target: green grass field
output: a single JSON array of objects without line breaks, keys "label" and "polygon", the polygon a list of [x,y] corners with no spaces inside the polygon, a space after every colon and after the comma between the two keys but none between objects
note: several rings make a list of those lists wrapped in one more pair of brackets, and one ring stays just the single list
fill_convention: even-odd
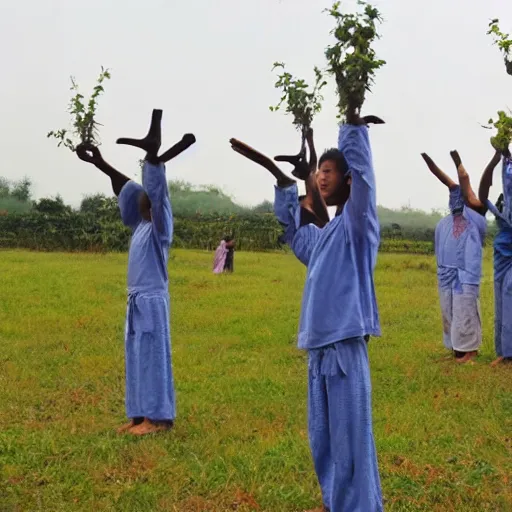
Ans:
[{"label": "green grass field", "polygon": [[[175,250],[170,263],[172,310],[173,361],[178,397],[178,420],[172,433],[144,439],[117,436],[114,429],[124,422],[124,328],[126,255],[43,254],[17,251],[0,253],[0,511],[269,511],[300,511],[321,503],[309,452],[306,425],[306,358],[295,346],[304,271],[291,255],[237,253],[233,276],[215,276],[210,273],[212,253]],[[512,511],[512,369],[488,367],[494,356],[492,336],[492,274],[490,256],[486,261],[482,298],[485,342],[477,365],[460,367],[444,359],[433,257],[380,254],[376,279],[384,337],[370,342],[373,384],[374,424],[384,492],[388,511]]]}]

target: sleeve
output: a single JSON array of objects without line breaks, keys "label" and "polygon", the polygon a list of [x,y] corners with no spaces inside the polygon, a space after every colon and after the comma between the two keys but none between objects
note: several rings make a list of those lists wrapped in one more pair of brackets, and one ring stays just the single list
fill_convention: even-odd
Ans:
[{"label": "sleeve", "polygon": [[503,218],[501,213],[499,211],[495,204],[494,204],[489,200],[487,200],[486,205],[488,210],[497,218]]},{"label": "sleeve", "polygon": [[376,187],[368,127],[364,126],[344,124],[340,126],[338,142],[338,149],[343,153],[348,165],[348,173],[352,180],[350,195],[344,210],[347,214],[351,228],[366,233],[376,235],[378,241],[379,225],[377,212]]},{"label": "sleeve", "polygon": [[143,185],[151,203],[151,212],[152,222],[155,230],[160,239],[170,243],[173,235],[173,218],[169,190],[166,178],[165,165],[162,163],[155,165],[145,162],[143,170]]},{"label": "sleeve", "polygon": [[300,213],[298,190],[297,185],[293,183],[293,185],[283,188],[276,186],[275,187],[274,212],[279,223],[284,227],[285,231],[284,238],[287,245],[291,246],[294,237],[299,226],[300,218],[298,214]]},{"label": "sleeve", "polygon": [[122,221],[124,225],[132,229],[135,229],[141,220],[139,209],[139,199],[140,195],[143,191],[143,188],[138,184],[131,180],[126,182],[119,193],[118,200]]}]

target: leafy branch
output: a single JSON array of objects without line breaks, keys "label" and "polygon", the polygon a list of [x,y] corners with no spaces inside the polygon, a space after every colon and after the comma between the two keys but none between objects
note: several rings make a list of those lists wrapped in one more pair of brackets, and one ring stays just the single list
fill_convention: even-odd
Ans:
[{"label": "leafy branch", "polygon": [[[495,149],[504,153],[508,153],[510,144],[512,143],[512,117],[504,111],[499,111],[496,119],[489,119],[487,128],[491,129],[494,127],[497,131],[496,135],[491,138],[491,143]],[[512,75],[512,41],[509,34],[502,33],[499,26],[499,19],[493,19],[489,24],[489,29],[487,34],[493,36],[496,44],[504,56],[506,69],[508,74]]]},{"label": "leafy branch", "polygon": [[374,81],[375,74],[387,62],[376,58],[376,53],[372,46],[375,40],[380,37],[377,31],[377,23],[382,23],[382,18],[378,9],[367,2],[362,0],[358,0],[357,4],[363,8],[363,12],[346,14],[341,11],[341,1],[336,1],[331,8],[324,10],[334,19],[336,24],[332,32],[336,40],[334,44],[326,48],[325,53],[328,63],[328,71],[335,76],[337,86],[339,117],[343,118],[350,107],[359,113],[365,100],[366,92],[370,92]]},{"label": "leafy branch", "polygon": [[497,130],[497,134],[491,138],[491,145],[497,150],[503,153],[507,152],[512,141],[512,117],[503,111],[499,111],[497,120],[489,119],[489,126],[485,127],[491,130],[493,126]]},{"label": "leafy branch", "polygon": [[273,71],[279,68],[280,72],[275,87],[282,90],[282,95],[279,103],[275,106],[271,106],[270,111],[275,112],[281,110],[286,103],[285,112],[293,116],[293,123],[296,127],[304,135],[311,126],[315,115],[321,111],[323,98],[320,91],[328,84],[323,78],[322,72],[316,67],[314,68],[315,76],[315,81],[312,90],[308,84],[302,79],[295,79],[285,68],[285,64],[280,62],[276,62],[273,67]]},{"label": "leafy branch", "polygon": [[97,82],[90,99],[86,102],[83,95],[79,92],[79,88],[74,77],[71,77],[71,86],[70,90],[76,94],[71,98],[67,111],[71,114],[72,120],[72,128],[71,133],[66,129],[51,131],[47,134],[47,138],[55,138],[58,142],[58,148],[62,145],[74,152],[78,144],[83,143],[89,143],[95,145],[99,145],[99,137],[98,126],[101,126],[95,119],[97,111],[98,99],[104,91],[104,82],[111,78],[110,70],[102,67]]},{"label": "leafy branch", "polygon": [[487,34],[494,36],[494,44],[497,45],[501,52],[503,53],[507,72],[510,75],[512,75],[512,40],[510,35],[502,32],[499,25],[499,19],[493,19],[489,24],[489,29]]}]

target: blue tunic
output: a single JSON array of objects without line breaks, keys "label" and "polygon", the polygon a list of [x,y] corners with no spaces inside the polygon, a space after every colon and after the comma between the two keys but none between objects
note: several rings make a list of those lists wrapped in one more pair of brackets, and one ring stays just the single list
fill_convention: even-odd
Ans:
[{"label": "blue tunic", "polygon": [[366,336],[380,336],[381,332],[373,276],[380,239],[380,231],[377,211],[375,179],[367,126],[342,125],[339,134],[339,147],[347,160],[352,181],[350,196],[342,212],[323,228],[311,252],[303,296],[298,344],[299,348],[309,350],[323,347],[341,340]]},{"label": "blue tunic", "polygon": [[440,300],[443,323],[443,342],[447,349],[465,353],[479,350],[482,340],[482,333],[479,296],[479,291],[482,272],[482,257],[487,225],[484,217],[466,206],[459,185],[450,191],[449,207],[452,213],[441,220],[436,227],[435,236],[435,247]]},{"label": "blue tunic", "polygon": [[454,282],[463,284],[479,286],[482,275],[482,264],[483,248],[487,227],[485,217],[465,206],[463,202],[460,187],[457,187],[450,192],[450,210],[462,212],[448,215],[439,222],[435,231],[435,249],[438,268],[438,275],[439,283],[442,288],[451,288]]},{"label": "blue tunic", "polygon": [[275,187],[274,211],[278,220],[285,230],[284,237],[285,242],[289,245],[295,255],[306,267],[309,263],[312,251],[316,244],[323,230],[314,224],[309,224],[301,226],[300,217],[300,208],[297,185],[294,184],[285,188]]},{"label": "blue tunic", "polygon": [[489,200],[487,205],[489,209],[495,216],[499,230],[494,242],[494,267],[495,301],[495,350],[499,357],[512,358],[512,317],[510,313],[512,309],[512,159],[503,158],[502,169],[502,179],[504,198],[504,204],[503,213],[499,211]]},{"label": "blue tunic", "polygon": [[[144,417],[155,421],[174,420],[176,415],[175,406],[175,397],[171,358],[168,277],[167,267],[169,250],[173,232],[173,220],[164,164],[152,165],[146,162],[143,171],[143,187],[131,181],[125,184],[119,195],[119,204],[123,221],[132,231],[128,263],[128,300],[125,335],[126,373],[126,411],[129,418]],[[145,190],[151,202],[151,221],[143,220],[139,212],[139,196]]]},{"label": "blue tunic", "polygon": [[279,220],[285,227],[285,238],[298,258],[308,267],[303,300],[299,338],[299,348],[308,350],[308,428],[311,451],[325,506],[332,512],[381,512],[383,508],[377,459],[372,427],[370,370],[365,335],[380,335],[380,330],[373,278],[379,242],[379,226],[377,215],[375,182],[367,127],[343,125],[340,130],[339,148],[345,155],[352,178],[351,194],[342,213],[321,230],[312,224],[301,226],[296,186],[283,189],[276,188],[275,212]]}]

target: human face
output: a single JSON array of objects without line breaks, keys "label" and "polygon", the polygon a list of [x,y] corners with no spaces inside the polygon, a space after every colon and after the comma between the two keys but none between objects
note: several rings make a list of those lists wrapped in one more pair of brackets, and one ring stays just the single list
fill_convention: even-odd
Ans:
[{"label": "human face", "polygon": [[346,194],[344,192],[348,191],[347,185],[341,173],[337,168],[335,160],[325,160],[320,166],[317,172],[317,181],[320,192],[327,206],[331,206],[338,205],[343,202],[342,199]]}]

